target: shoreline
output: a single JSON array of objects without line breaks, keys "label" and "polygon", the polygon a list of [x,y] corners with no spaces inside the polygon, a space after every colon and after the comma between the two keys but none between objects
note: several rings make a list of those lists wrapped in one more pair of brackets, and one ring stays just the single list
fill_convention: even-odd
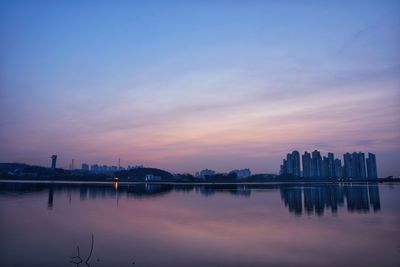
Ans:
[{"label": "shoreline", "polygon": [[190,184],[191,185],[211,185],[215,184],[220,185],[269,185],[292,184],[297,184],[301,185],[306,184],[350,184],[387,183],[400,183],[400,179],[389,179],[381,178],[383,179],[371,180],[357,180],[335,181],[286,181],[288,180],[280,181],[250,182],[246,182],[240,181],[236,182],[232,181],[201,181],[203,182],[183,181],[119,181],[107,180],[109,181],[99,181],[77,180],[55,180],[45,179],[41,180],[27,179],[0,179],[0,183],[24,183],[53,184],[104,184],[104,185],[117,183],[120,185],[137,185],[141,184],[180,185]]}]

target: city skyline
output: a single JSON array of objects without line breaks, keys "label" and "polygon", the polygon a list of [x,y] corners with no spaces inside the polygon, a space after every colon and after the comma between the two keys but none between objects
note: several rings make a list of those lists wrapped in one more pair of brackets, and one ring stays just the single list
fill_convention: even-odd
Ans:
[{"label": "city skyline", "polygon": [[[301,155],[299,151],[295,150],[288,153],[281,164],[277,173],[271,172],[262,174],[283,175],[290,175],[294,177],[311,178],[362,178],[369,179],[386,178],[378,174],[377,167],[376,155],[370,152],[366,154],[362,152],[346,152],[343,156],[343,166],[341,158],[335,158],[335,153],[328,152],[326,158],[320,151],[315,150],[310,153],[306,151]],[[145,166],[141,164],[123,165],[118,157],[118,165],[112,165],[93,163],[83,161],[80,166],[74,167],[75,159],[72,159],[68,169],[71,170],[80,170],[85,172],[102,173],[113,173],[117,171],[153,167],[157,168],[157,166]],[[239,179],[248,177],[252,175],[250,168],[234,169],[222,171],[205,168],[199,171],[185,173],[199,177],[212,176],[216,174],[226,174],[235,173]],[[53,170],[57,168],[66,169],[57,165],[57,155],[52,155],[50,168]],[[254,173],[258,175],[263,173]]]},{"label": "city skyline", "polygon": [[116,165],[120,157],[123,164],[140,164],[157,167],[178,173],[197,171],[206,168],[227,171],[238,168],[249,168],[255,173],[276,173],[282,157],[288,151],[316,148],[323,153],[332,152],[339,156],[348,151],[370,151],[377,155],[379,176],[400,175],[400,66],[399,1],[382,1],[289,2],[283,1],[204,1],[133,1],[104,1],[95,4],[91,1],[68,2],[50,1],[2,1],[0,5],[0,162],[22,162],[47,166],[51,155],[58,154],[58,166],[68,169],[73,158],[77,167],[83,162]]},{"label": "city skyline", "polygon": [[285,156],[280,167],[279,174],[284,175],[291,175],[295,177],[316,178],[346,178],[375,179],[380,177],[377,170],[378,170],[375,154],[368,152],[365,158],[365,153],[361,152],[344,153],[342,157],[336,158],[334,153],[328,152],[326,157],[320,151],[315,150],[310,153],[306,150],[301,156],[299,151],[295,150]]}]

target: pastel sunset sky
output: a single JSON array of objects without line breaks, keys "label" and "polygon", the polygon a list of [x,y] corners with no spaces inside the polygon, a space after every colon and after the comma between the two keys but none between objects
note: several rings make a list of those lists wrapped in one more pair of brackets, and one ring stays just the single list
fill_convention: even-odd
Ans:
[{"label": "pastel sunset sky", "polygon": [[120,157],[122,165],[135,164],[162,168],[172,172],[193,172],[206,168],[222,171],[248,167],[254,172],[277,173],[282,158],[290,151],[319,150],[324,154],[332,150],[340,159],[346,151],[374,152],[377,156],[378,171],[381,176],[400,174],[400,1],[190,1],[17,1],[0,2],[0,162],[22,162],[49,166],[51,154],[58,154],[60,167],[67,167],[73,157],[78,167],[82,162],[115,165]]}]

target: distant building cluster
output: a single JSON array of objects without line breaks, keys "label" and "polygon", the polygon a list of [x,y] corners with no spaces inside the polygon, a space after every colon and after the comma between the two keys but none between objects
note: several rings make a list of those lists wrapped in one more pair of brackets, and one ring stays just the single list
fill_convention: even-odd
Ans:
[{"label": "distant building cluster", "polygon": [[195,176],[201,178],[206,178],[206,177],[215,175],[217,173],[213,170],[205,169],[203,170],[199,171],[201,172],[196,172]]},{"label": "distant building cluster", "polygon": [[81,168],[83,172],[84,171],[89,171],[89,165],[85,163],[83,163]]},{"label": "distant building cluster", "polygon": [[161,177],[160,176],[156,176],[152,174],[147,174],[145,177],[145,181],[160,181],[161,179]]},{"label": "distant building cluster", "polygon": [[136,169],[140,168],[144,168],[144,166],[142,165],[128,165],[127,170]]},{"label": "distant building cluster", "polygon": [[81,169],[82,171],[98,173],[112,173],[118,171],[135,169],[145,167],[142,165],[128,165],[128,167],[126,168],[119,166],[111,166],[94,164],[90,165],[86,163],[84,163],[81,165]]},{"label": "distant building cluster", "polygon": [[247,169],[232,170],[231,173],[235,173],[238,179],[241,179],[246,178],[251,176],[251,172],[249,168],[245,168]]},{"label": "distant building cluster", "polygon": [[[241,179],[246,178],[251,176],[251,172],[249,168],[244,168],[246,169],[236,169],[229,172],[229,174],[230,174],[234,173],[238,179]],[[217,174],[216,171],[208,169],[205,169],[195,173],[195,176],[198,178],[205,178],[216,175]]]},{"label": "distant building cluster", "polygon": [[280,175],[289,174],[298,177],[310,177],[317,178],[321,177],[328,178],[326,177],[335,178],[359,178],[364,179],[368,178],[371,179],[378,178],[377,172],[376,157],[373,153],[368,153],[368,158],[365,160],[365,154],[361,152],[345,153],[343,156],[343,166],[341,160],[334,157],[334,153],[328,153],[327,156],[321,156],[320,152],[316,150],[311,153],[305,151],[300,160],[300,153],[296,150],[291,153],[288,153],[281,166],[280,167]]},{"label": "distant building cluster", "polygon": [[90,166],[90,171],[96,173],[110,173],[118,171],[120,169],[116,166],[112,166],[102,165],[94,164]]}]

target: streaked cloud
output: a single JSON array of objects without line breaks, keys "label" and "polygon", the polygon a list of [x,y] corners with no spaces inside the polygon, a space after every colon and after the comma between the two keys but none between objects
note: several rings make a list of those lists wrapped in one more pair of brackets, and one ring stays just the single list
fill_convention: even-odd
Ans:
[{"label": "streaked cloud", "polygon": [[[276,172],[281,157],[291,149],[332,151],[338,154],[354,150],[371,151],[384,156],[400,151],[400,110],[398,103],[400,96],[400,53],[395,48],[400,36],[393,10],[400,10],[398,5],[365,5],[363,13],[353,6],[337,4],[336,8],[343,11],[341,19],[320,5],[304,8],[261,3],[247,6],[244,12],[239,5],[227,7],[204,4],[200,13],[193,17],[172,17],[156,7],[152,12],[160,15],[160,20],[150,21],[141,17],[136,20],[112,10],[115,21],[105,24],[110,19],[99,16],[108,11],[99,6],[89,18],[98,21],[86,24],[82,31],[52,17],[44,18],[57,22],[61,32],[67,31],[56,40],[46,34],[56,34],[43,18],[33,17],[31,26],[21,29],[9,16],[18,9],[30,13],[32,7],[6,6],[7,22],[0,32],[2,39],[18,35],[18,44],[13,49],[10,45],[3,46],[11,52],[3,57],[1,80],[0,161],[27,161],[46,165],[48,155],[58,152],[65,165],[73,156],[76,160],[111,164],[119,156],[129,163],[141,163],[165,168],[172,171],[194,171],[200,168],[211,167],[223,171],[238,167],[249,167],[258,172]],[[255,12],[269,8],[294,17],[283,17]],[[43,31],[45,39],[42,44],[32,37],[36,31]],[[385,175],[399,170],[393,164],[382,170]],[[181,28],[183,22],[197,31],[192,33]],[[28,52],[30,40],[34,51],[38,51],[42,58]],[[78,22],[85,23],[88,19],[86,14],[77,18]],[[238,14],[243,23],[239,25],[232,14]],[[207,13],[213,23],[202,20]],[[103,30],[92,30],[94,25],[103,26]],[[68,18],[75,12],[67,13],[61,15]],[[69,38],[79,36],[75,44]],[[65,40],[70,46],[64,46],[59,40]],[[76,47],[69,47],[82,44],[82,52]],[[40,45],[48,47],[48,54]],[[108,27],[118,23],[118,28]],[[159,35],[150,35],[150,30]],[[178,6],[184,10],[189,7]]]}]

